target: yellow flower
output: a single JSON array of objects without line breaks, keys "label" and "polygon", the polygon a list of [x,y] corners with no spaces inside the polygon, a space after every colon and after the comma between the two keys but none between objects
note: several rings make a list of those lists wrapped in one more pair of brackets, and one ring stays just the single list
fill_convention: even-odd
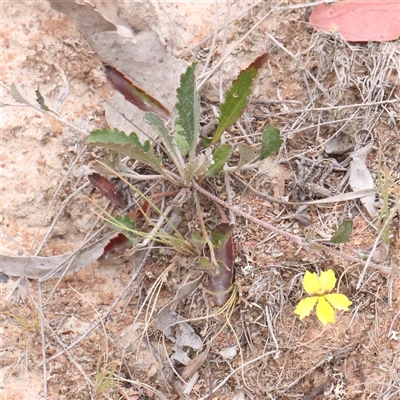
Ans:
[{"label": "yellow flower", "polygon": [[335,323],[335,309],[343,311],[347,311],[352,302],[343,294],[329,294],[334,288],[336,284],[336,278],[334,272],[331,270],[321,272],[319,278],[316,273],[312,273],[306,271],[303,281],[303,286],[306,292],[312,296],[304,299],[299,302],[294,312],[302,319],[309,316],[315,305],[317,302],[316,313],[317,317],[325,326],[329,323]]}]

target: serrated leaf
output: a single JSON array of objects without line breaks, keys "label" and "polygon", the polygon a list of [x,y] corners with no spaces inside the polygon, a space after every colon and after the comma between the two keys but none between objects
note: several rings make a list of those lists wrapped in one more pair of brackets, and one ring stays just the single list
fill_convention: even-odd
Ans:
[{"label": "serrated leaf", "polygon": [[278,152],[283,142],[280,136],[280,130],[273,125],[268,125],[265,129],[263,133],[262,144],[260,155],[260,161]]},{"label": "serrated leaf", "polygon": [[46,111],[50,111],[50,110],[45,103],[45,101],[41,93],[40,92],[39,87],[35,92],[36,96],[36,100],[39,105],[42,109]]},{"label": "serrated leaf", "polygon": [[244,166],[251,162],[251,161],[255,160],[256,156],[256,153],[253,147],[240,143],[239,146],[239,150],[240,158],[239,163],[237,167],[237,170],[239,170]]},{"label": "serrated leaf", "polygon": [[215,249],[220,250],[225,244],[231,235],[233,231],[235,226],[234,224],[224,223],[220,223],[212,230],[211,235],[211,241]]},{"label": "serrated leaf", "polygon": [[170,135],[163,121],[159,116],[152,113],[146,113],[144,116],[144,120],[151,125],[153,129],[157,132],[161,140],[164,145],[168,155],[173,162],[179,169],[180,163],[176,153],[176,151],[179,151],[178,146],[175,140],[174,136]]},{"label": "serrated leaf", "polygon": [[232,146],[225,144],[224,144],[215,149],[214,153],[213,154],[213,158],[214,164],[210,166],[206,174],[205,173],[205,177],[210,178],[217,176],[220,173],[229,157],[232,149]]},{"label": "serrated leaf", "polygon": [[258,73],[258,71],[265,63],[269,59],[269,54],[265,53],[260,56],[247,68],[241,71],[237,79],[233,82],[231,87],[225,97],[225,101],[220,108],[220,115],[217,128],[212,139],[212,144],[216,144],[220,139],[224,131],[236,122],[240,117],[244,111],[247,105],[247,101],[250,94],[253,82]]},{"label": "serrated leaf", "polygon": [[105,72],[107,77],[114,89],[121,93],[127,101],[133,104],[141,110],[152,112],[165,119],[169,119],[170,113],[162,104],[132,82],[132,80],[112,66],[105,65]]},{"label": "serrated leaf", "polygon": [[15,82],[10,87],[10,92],[15,101],[16,101],[20,103],[30,105],[31,103],[27,100],[27,96],[23,90],[19,85],[19,84]]},{"label": "serrated leaf", "polygon": [[162,159],[155,156],[152,148],[150,147],[150,143],[147,141],[142,145],[134,132],[128,136],[123,132],[116,129],[113,130],[107,129],[95,130],[88,136],[87,141],[88,143],[109,149],[120,153],[142,162],[152,167],[156,171],[162,174],[164,172],[161,166]]},{"label": "serrated leaf", "polygon": [[346,220],[339,226],[337,230],[331,238],[331,242],[336,244],[341,243],[347,243],[350,239],[351,234],[353,226],[353,221],[351,220]]},{"label": "serrated leaf", "polygon": [[179,119],[177,122],[183,129],[183,134],[189,146],[189,158],[192,159],[195,157],[195,153],[197,141],[200,129],[200,104],[195,82],[195,68],[197,64],[193,63],[181,77],[180,82],[180,86],[177,90],[177,95],[178,101],[176,105],[179,115]]}]

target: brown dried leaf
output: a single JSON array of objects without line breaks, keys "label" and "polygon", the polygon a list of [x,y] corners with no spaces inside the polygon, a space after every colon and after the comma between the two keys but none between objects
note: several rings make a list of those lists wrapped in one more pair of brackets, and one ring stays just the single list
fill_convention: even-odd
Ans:
[{"label": "brown dried leaf", "polygon": [[120,192],[113,183],[109,182],[106,178],[97,173],[93,173],[88,176],[90,183],[98,189],[102,195],[115,204],[121,208],[125,208],[125,205],[122,194]]}]

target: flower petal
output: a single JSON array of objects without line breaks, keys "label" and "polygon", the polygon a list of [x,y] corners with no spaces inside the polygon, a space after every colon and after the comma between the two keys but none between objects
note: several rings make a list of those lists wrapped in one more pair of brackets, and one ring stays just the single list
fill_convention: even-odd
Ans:
[{"label": "flower petal", "polygon": [[309,316],[315,305],[318,299],[318,297],[307,297],[299,302],[294,312],[295,314],[299,315],[300,320],[301,320],[305,317]]},{"label": "flower petal", "polygon": [[316,310],[316,314],[318,318],[322,323],[325,327],[328,323],[334,323],[335,321],[335,313],[333,307],[326,301],[324,297],[320,297],[317,306]]},{"label": "flower petal", "polygon": [[304,289],[307,293],[311,295],[316,294],[321,290],[321,284],[318,278],[316,273],[311,273],[307,270],[306,272],[303,279],[303,285]]},{"label": "flower petal", "polygon": [[320,282],[322,291],[323,292],[318,294],[323,294],[328,293],[333,290],[336,284],[336,278],[334,273],[333,270],[329,269],[328,271],[322,271],[320,275]]},{"label": "flower petal", "polygon": [[325,296],[326,299],[334,308],[338,310],[346,311],[350,308],[348,308],[352,303],[345,295],[341,294],[329,294]]}]

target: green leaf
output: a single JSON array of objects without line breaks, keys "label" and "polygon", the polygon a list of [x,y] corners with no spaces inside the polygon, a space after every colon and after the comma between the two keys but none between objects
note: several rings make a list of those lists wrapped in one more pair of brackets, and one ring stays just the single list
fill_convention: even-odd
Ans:
[{"label": "green leaf", "polygon": [[38,88],[35,92],[36,96],[36,100],[37,102],[43,110],[47,111],[51,111],[50,110],[45,103],[45,101],[43,97]]},{"label": "green leaf", "polygon": [[190,231],[185,235],[185,239],[187,240],[195,246],[199,248],[201,248],[204,246],[205,242],[205,240],[201,232],[202,231]]},{"label": "green leaf", "polygon": [[224,165],[228,159],[230,155],[232,148],[232,146],[225,144],[224,144],[215,149],[213,156],[214,164],[210,166],[208,170],[205,175],[205,177],[210,178],[217,176],[223,168]]},{"label": "green leaf", "polygon": [[247,105],[247,99],[250,94],[253,82],[258,73],[258,71],[265,63],[270,56],[266,53],[260,56],[246,69],[241,71],[237,79],[233,83],[225,97],[225,102],[221,105],[219,121],[217,128],[212,139],[212,144],[216,144],[220,139],[224,131],[236,122],[240,117],[244,111]]},{"label": "green leaf", "polygon": [[105,65],[105,72],[107,77],[114,89],[121,93],[127,101],[133,104],[141,110],[144,111],[150,111],[160,116],[165,119],[169,119],[170,113],[162,104],[133,83],[131,79],[130,79],[117,69],[109,65]]},{"label": "green leaf", "polygon": [[203,147],[204,148],[206,148],[210,147],[212,140],[212,139],[207,137],[201,136],[200,137],[201,143]]},{"label": "green leaf", "polygon": [[353,226],[353,221],[351,220],[346,220],[339,226],[337,230],[331,238],[331,242],[336,244],[341,243],[347,243],[350,239],[351,234]]},{"label": "green leaf", "polygon": [[144,120],[151,125],[153,129],[157,131],[161,140],[164,145],[168,155],[177,168],[180,174],[183,175],[182,171],[183,167],[176,153],[179,151],[178,145],[175,140],[174,136],[170,135],[163,121],[159,116],[152,113],[145,113]]},{"label": "green leaf", "polygon": [[196,63],[193,63],[181,77],[180,82],[180,86],[177,90],[177,95],[178,101],[176,105],[179,115],[179,119],[177,122],[183,129],[183,134],[189,146],[189,159],[194,159],[195,155],[197,141],[200,129],[200,104],[195,82],[195,71]]},{"label": "green leaf", "polygon": [[128,136],[123,132],[116,129],[113,130],[107,129],[95,130],[88,136],[87,141],[90,144],[109,149],[120,153],[142,162],[152,167],[156,171],[162,174],[165,174],[161,166],[162,159],[154,155],[154,150],[150,147],[150,143],[147,141],[143,144],[141,144],[137,136],[134,132]]},{"label": "green leaf", "polygon": [[184,135],[183,134],[183,130],[180,125],[177,124],[175,127],[175,131],[174,136],[177,147],[178,147],[179,151],[183,157],[187,155],[190,149],[190,147]]},{"label": "green leaf", "polygon": [[201,257],[199,261],[199,267],[201,270],[208,271],[214,271],[215,269],[215,265],[205,257]]},{"label": "green leaf", "polygon": [[220,224],[216,226],[217,227],[213,229],[211,233],[211,241],[214,247],[214,248],[218,250],[222,248],[229,238],[233,231],[235,226],[234,224],[224,223],[220,223]]},{"label": "green leaf", "polygon": [[135,242],[137,238],[137,233],[136,235],[133,231],[137,230],[136,229],[136,223],[127,215],[123,216],[115,216],[112,225],[115,229],[123,233],[134,243]]},{"label": "green leaf", "polygon": [[260,156],[260,161],[278,152],[283,142],[280,136],[280,130],[273,125],[268,125],[265,129],[263,135],[262,142],[262,146]]}]

